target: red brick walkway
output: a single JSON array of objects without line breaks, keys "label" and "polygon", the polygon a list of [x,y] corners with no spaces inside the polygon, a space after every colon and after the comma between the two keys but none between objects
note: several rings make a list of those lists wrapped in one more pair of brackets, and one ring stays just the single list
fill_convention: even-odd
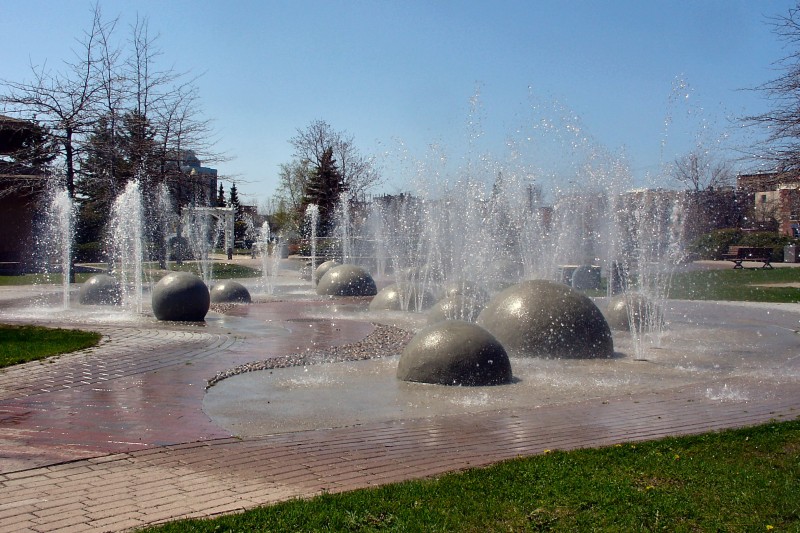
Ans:
[{"label": "red brick walkway", "polygon": [[[762,423],[774,419],[793,419],[800,415],[800,390],[795,380],[761,383],[743,378],[726,379],[725,385],[763,391],[745,402],[709,400],[705,390],[722,383],[705,383],[667,391],[537,408],[369,424],[346,428],[318,430],[245,439],[232,438],[208,420],[201,410],[204,380],[222,369],[269,355],[283,355],[324,343],[343,343],[362,338],[372,330],[368,324],[342,321],[319,337],[298,328],[291,334],[240,339],[222,332],[156,328],[101,328],[109,340],[92,351],[61,358],[51,364],[27,364],[0,374],[0,531],[117,531],[181,517],[204,516],[235,511],[296,496],[348,490],[471,467],[554,449],[595,446]],[[274,306],[276,324],[302,315],[303,304]]]}]

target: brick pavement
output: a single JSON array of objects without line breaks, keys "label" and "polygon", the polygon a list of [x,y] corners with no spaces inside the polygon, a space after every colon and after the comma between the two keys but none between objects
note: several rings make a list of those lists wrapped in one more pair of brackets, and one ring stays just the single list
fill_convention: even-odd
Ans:
[{"label": "brick pavement", "polygon": [[[348,342],[369,334],[369,325],[342,322],[321,337],[308,336],[305,329],[275,338],[239,338],[224,332],[155,328],[101,328],[108,341],[91,351],[60,358],[51,364],[27,364],[0,375],[0,521],[1,531],[118,531],[182,517],[199,517],[232,512],[293,497],[349,490],[478,466],[542,451],[604,445],[755,424],[775,419],[793,419],[800,415],[800,389],[794,379],[759,382],[746,378],[726,378],[725,385],[766,391],[745,401],[716,401],[709,399],[705,388],[723,384],[711,382],[668,390],[542,407],[365,424],[352,427],[307,431],[241,439],[225,434],[201,412],[204,381],[216,370],[266,354],[280,355],[324,342]],[[302,316],[303,306],[267,306],[275,316],[289,320]]]}]

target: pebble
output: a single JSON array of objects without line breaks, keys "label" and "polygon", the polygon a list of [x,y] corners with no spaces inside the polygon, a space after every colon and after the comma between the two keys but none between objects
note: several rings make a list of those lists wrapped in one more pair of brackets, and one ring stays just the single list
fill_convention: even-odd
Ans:
[{"label": "pebble", "polygon": [[207,381],[206,389],[227,378],[248,372],[272,369],[371,359],[396,355],[400,353],[413,336],[412,332],[394,326],[379,324],[372,324],[376,327],[373,332],[362,340],[352,344],[328,347],[324,349],[288,355],[245,364],[219,372],[212,378]]}]

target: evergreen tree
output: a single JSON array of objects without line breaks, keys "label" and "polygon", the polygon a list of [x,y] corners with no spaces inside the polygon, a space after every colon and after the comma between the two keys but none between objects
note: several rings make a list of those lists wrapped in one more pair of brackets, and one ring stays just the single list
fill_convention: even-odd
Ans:
[{"label": "evergreen tree", "polygon": [[13,134],[9,140],[10,144],[14,149],[4,157],[0,157],[0,174],[35,175],[45,173],[51,162],[56,158],[57,148],[54,144],[52,136],[47,128],[34,122],[25,122],[19,134]]},{"label": "evergreen tree", "polygon": [[217,207],[226,207],[225,197],[223,185],[224,184],[220,183],[219,186],[217,201]]},{"label": "evergreen tree", "polygon": [[233,183],[230,188],[228,206],[234,208],[237,218],[241,217],[242,212],[242,208],[238,196],[238,192],[235,183]]},{"label": "evergreen tree", "polygon": [[78,203],[78,215],[76,240],[78,244],[98,243],[96,249],[102,240],[114,200],[132,174],[122,150],[120,139],[115,133],[107,117],[101,117],[94,126],[86,146],[86,156],[75,183],[75,190]]},{"label": "evergreen tree", "polygon": [[335,221],[335,209],[342,193],[347,190],[341,174],[334,159],[332,148],[328,148],[324,152],[317,167],[306,184],[301,205],[301,217],[309,204],[316,204],[319,209],[319,224],[318,235],[327,236],[333,228]]},{"label": "evergreen tree", "polygon": [[228,206],[234,209],[234,241],[242,241],[244,240],[247,227],[243,219],[243,210],[238,196],[238,192],[235,183],[233,183],[230,188]]}]

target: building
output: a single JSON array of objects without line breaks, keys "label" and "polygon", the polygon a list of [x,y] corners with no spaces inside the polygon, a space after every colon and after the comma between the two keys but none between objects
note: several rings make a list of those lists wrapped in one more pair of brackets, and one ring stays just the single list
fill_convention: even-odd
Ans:
[{"label": "building", "polygon": [[45,190],[46,179],[41,170],[30,166],[16,157],[34,134],[37,127],[34,123],[6,116],[0,115],[0,223],[3,229],[0,233],[0,274],[14,274],[29,270],[33,264],[34,226],[39,203]]},{"label": "building", "polygon": [[177,158],[167,165],[171,191],[177,204],[181,206],[201,206],[205,207],[217,205],[218,170],[213,168],[202,166],[202,163],[193,151],[189,150],[184,152]]},{"label": "building", "polygon": [[765,173],[745,174],[737,177],[737,186],[742,190],[752,195],[752,203],[755,227],[767,229],[776,229],[782,235],[798,238],[800,234],[800,175],[778,172],[769,172]]}]

